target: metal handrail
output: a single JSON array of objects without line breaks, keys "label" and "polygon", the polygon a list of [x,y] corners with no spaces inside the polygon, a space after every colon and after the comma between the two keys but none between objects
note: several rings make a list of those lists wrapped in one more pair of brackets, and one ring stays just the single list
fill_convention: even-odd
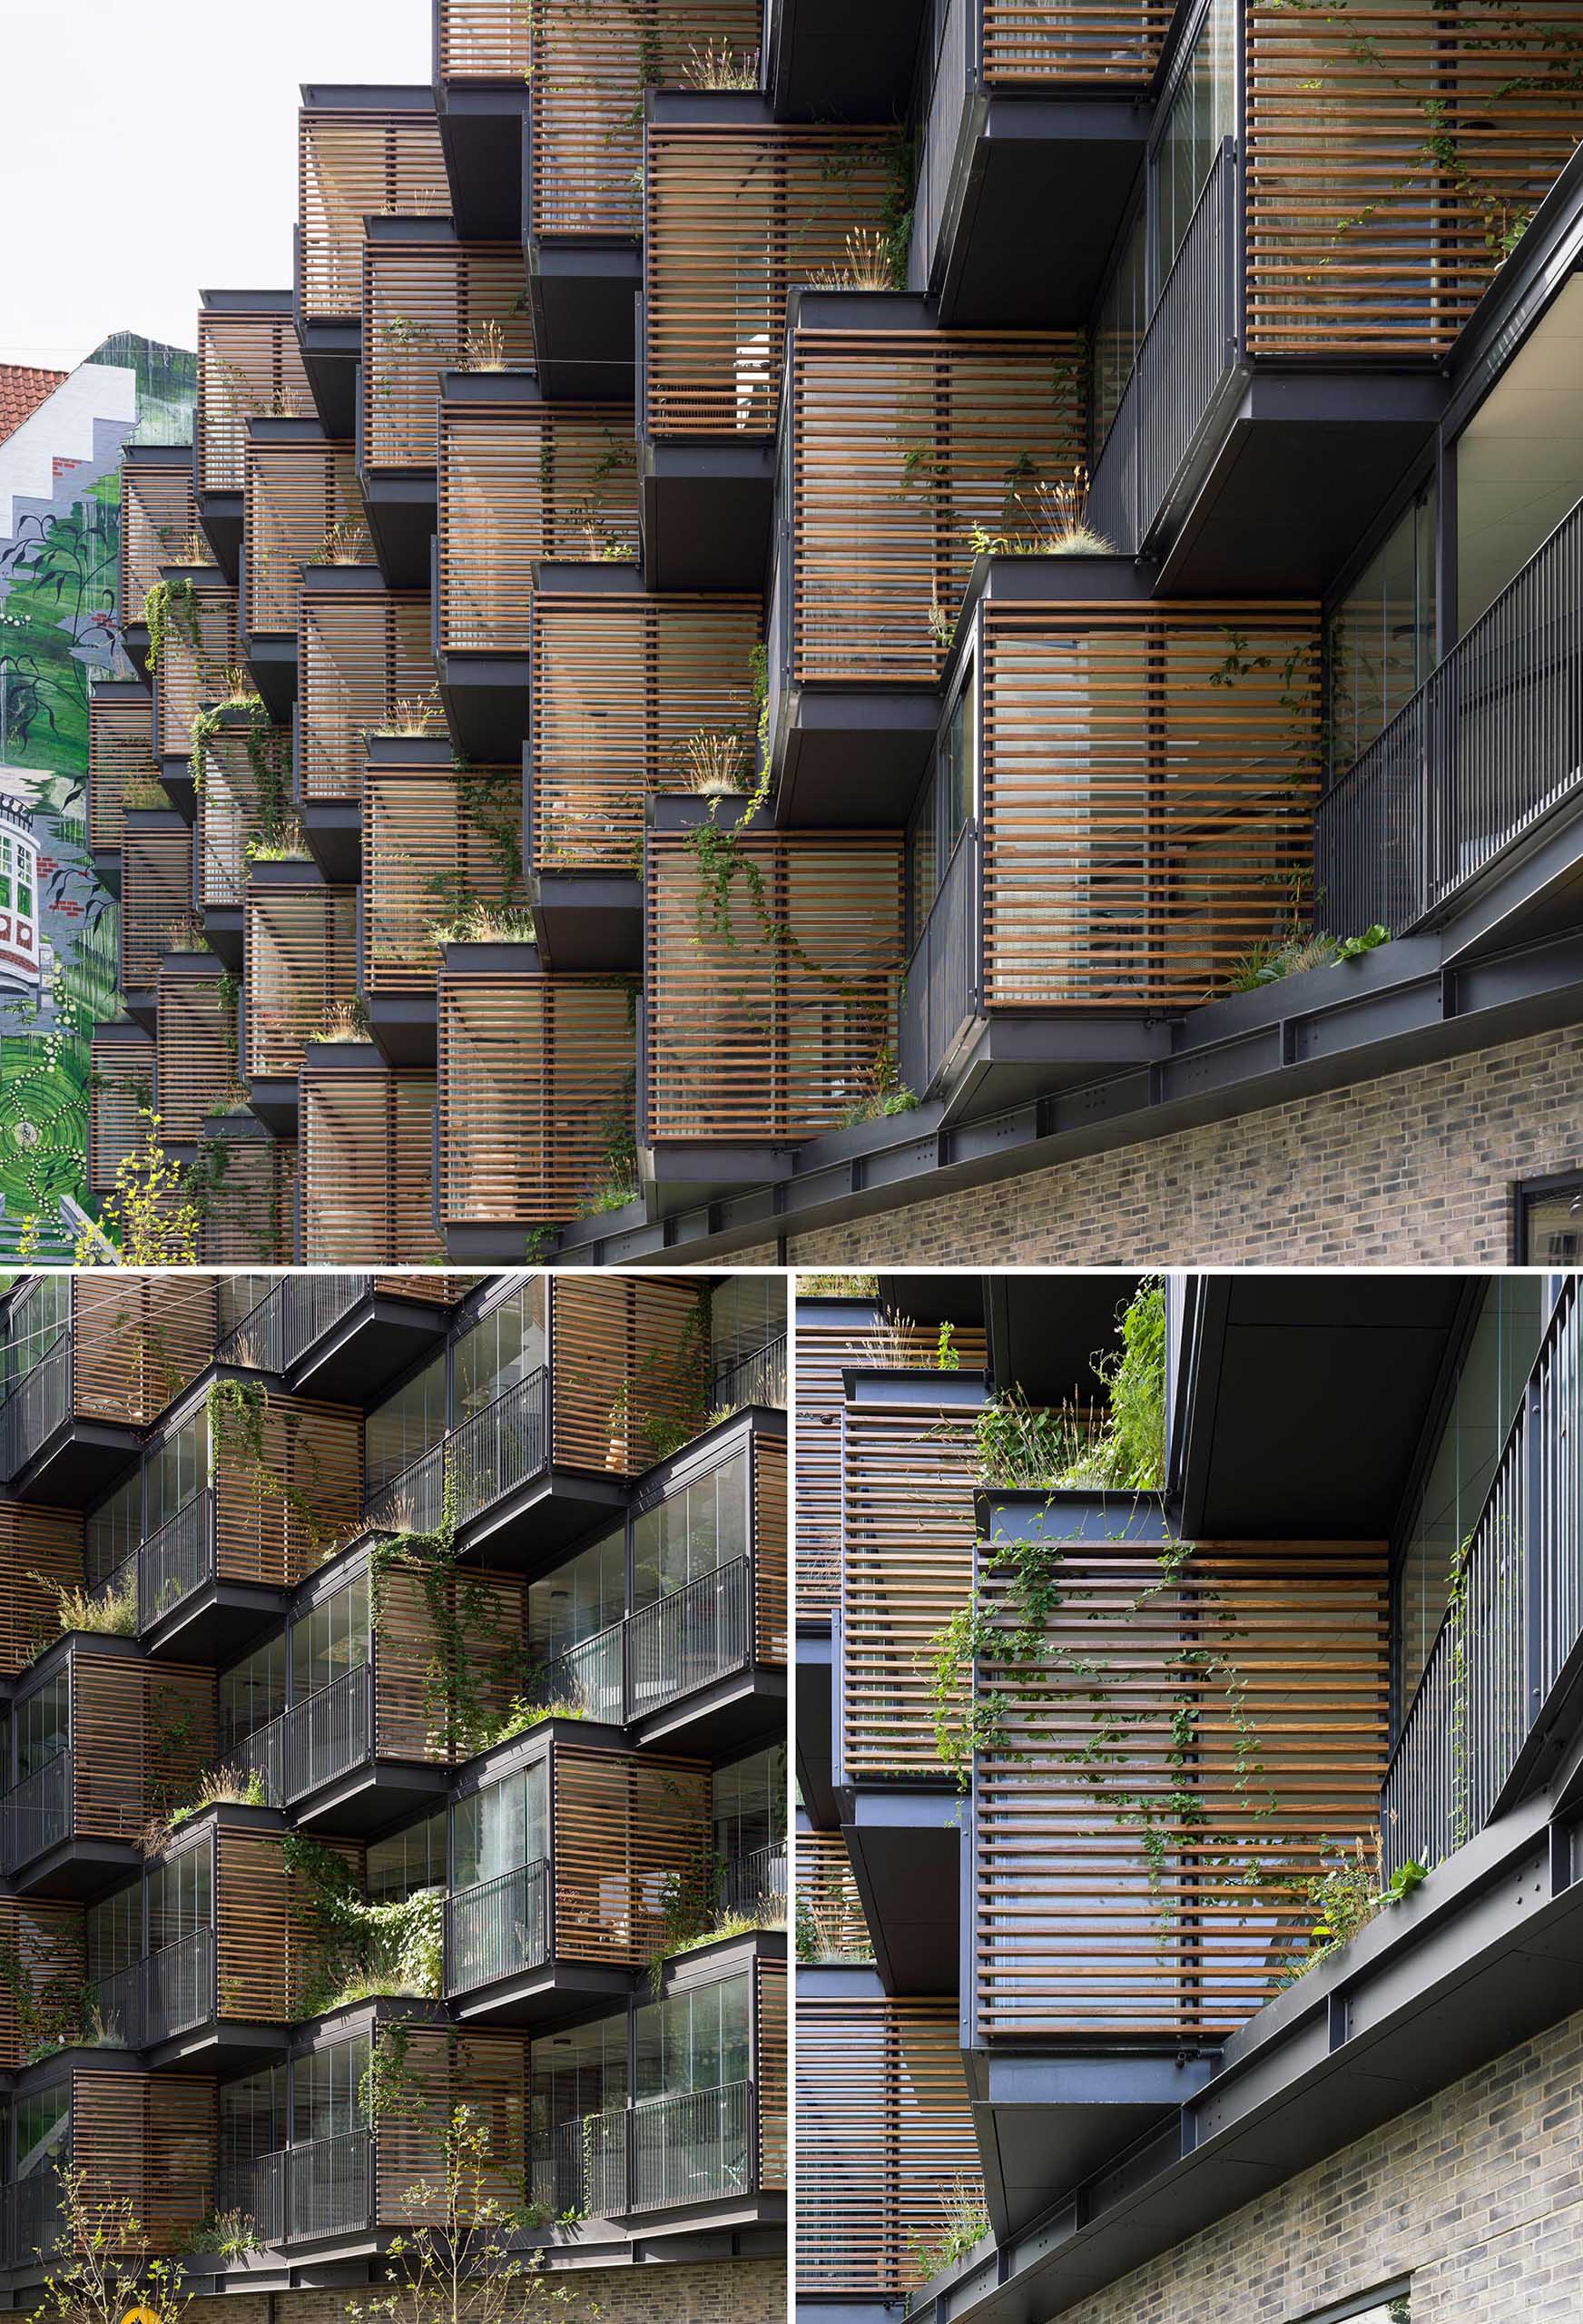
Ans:
[{"label": "metal handrail", "polygon": [[637,2102],[633,2108],[630,2132],[630,2207],[634,2211],[671,2207],[750,2191],[753,2177],[752,2128],[752,2083],[745,2081]]},{"label": "metal handrail", "polygon": [[899,1068],[902,1083],[920,1097],[928,1095],[951,1059],[967,1029],[978,1021],[981,1000],[978,955],[982,910],[980,897],[980,834],[976,821],[969,819],[959,832],[904,972],[899,1030]]},{"label": "metal handrail", "polygon": [[752,1649],[752,1559],[744,1555],[689,1583],[627,1618],[627,1716],[634,1719],[746,1664]]},{"label": "metal handrail", "polygon": [[543,1857],[447,1896],[444,1907],[446,1993],[466,1992],[505,1975],[543,1965],[550,1955],[551,1886],[549,1859]]},{"label": "metal handrail", "polygon": [[213,1487],[204,1486],[141,1546],[137,1553],[139,1630],[150,1629],[195,1590],[216,1577],[216,1509]]},{"label": "metal handrail", "polygon": [[775,1407],[786,1403],[787,1336],[782,1333],[749,1354],[716,1368],[712,1378],[709,1402],[711,1411],[734,1410],[750,1403]]},{"label": "metal handrail", "polygon": [[448,1488],[454,1521],[464,1523],[541,1472],[548,1465],[550,1452],[550,1370],[540,1365],[462,1420],[434,1445],[410,1462],[366,1500],[363,1521],[369,1527],[428,1532],[441,1523]]},{"label": "metal handrail", "polygon": [[329,1684],[293,1705],[237,1743],[231,1757],[239,1771],[259,1775],[269,1805],[281,1807],[368,1762],[372,1756],[376,1731],[375,1665],[370,1661],[352,1667]]},{"label": "metal handrail", "polygon": [[7,1875],[64,1840],[71,1831],[72,1818],[74,1754],[68,1747],[14,1786],[0,1802],[0,1849]]},{"label": "metal handrail", "polygon": [[62,1324],[46,1350],[10,1391],[0,1412],[7,1475],[15,1477],[54,1433],[71,1415],[74,1328],[70,1322]]}]

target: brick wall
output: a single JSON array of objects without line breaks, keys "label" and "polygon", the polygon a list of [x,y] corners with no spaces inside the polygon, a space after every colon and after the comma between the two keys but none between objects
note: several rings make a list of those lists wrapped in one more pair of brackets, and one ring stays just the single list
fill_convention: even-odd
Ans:
[{"label": "brick wall", "polygon": [[1583,1167],[1583,1028],[1570,1028],[1283,1105],[792,1237],[792,1265],[1085,1264],[1506,1264],[1509,1256],[1511,1180]]},{"label": "brick wall", "polygon": [[1411,2276],[1411,2324],[1557,2324],[1583,2316],[1583,2187],[1578,2163],[1583,2132],[1583,2013],[1474,2073],[1140,2270],[1061,2313],[1065,2324],[1287,2324]]},{"label": "brick wall", "polygon": [[[556,2324],[786,2324],[786,2272],[782,2262],[768,2260],[740,2260],[713,2263],[652,2265],[539,2275],[533,2281],[544,2290],[526,2290],[519,2305],[523,2324],[531,2324],[536,2309]],[[280,2293],[275,2301],[275,2324],[347,2324],[348,2299],[365,2296],[340,2289]],[[270,2324],[270,2303],[260,2295],[232,2295],[222,2299],[197,2299],[190,2311],[190,2324]],[[567,2304],[550,2301],[553,2290],[565,2286]],[[365,2297],[374,2300],[386,2295],[377,2287]]]}]

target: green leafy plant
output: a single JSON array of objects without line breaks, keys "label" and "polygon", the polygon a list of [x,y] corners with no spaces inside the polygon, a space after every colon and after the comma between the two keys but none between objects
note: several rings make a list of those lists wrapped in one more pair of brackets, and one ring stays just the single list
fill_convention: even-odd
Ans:
[{"label": "green leafy plant", "polygon": [[165,2324],[183,2324],[194,2294],[180,2261],[153,2254],[150,2238],[131,2199],[91,2193],[88,2172],[78,2165],[57,2165],[61,2196],[59,2231],[44,2259],[48,2262],[34,2312],[57,2319],[57,2324],[118,2324],[133,2310],[150,2309]]},{"label": "green leafy plant", "polygon": [[135,1636],[138,1627],[136,1573],[130,1573],[112,1590],[102,1591],[57,1584],[36,1572],[29,1577],[57,1598],[61,1633],[75,1631],[121,1636]]},{"label": "green leafy plant", "polygon": [[1306,1951],[1288,1963],[1281,1982],[1289,1984],[1342,1950],[1382,1911],[1411,1896],[1428,1876],[1427,1868],[1414,1859],[1400,1866],[1388,1882],[1384,1880],[1381,1837],[1377,1832],[1355,1838],[1350,1850],[1328,1840],[1322,1845],[1329,1859],[1322,1871],[1298,1886],[1294,1902],[1312,1917]]},{"label": "green leafy plant", "polygon": [[316,1957],[297,2003],[302,2015],[314,2016],[376,1996],[405,1995],[438,1999],[443,1988],[444,1888],[421,1888],[408,1898],[375,1904],[365,1901],[349,1866],[339,1855],[298,1833],[287,1833],[280,1843],[288,1867],[303,1881],[315,1925]]},{"label": "green leafy plant", "polygon": [[941,2199],[941,2234],[929,2240],[910,2237],[908,2249],[912,2260],[925,2284],[966,2257],[988,2232],[990,2224],[980,2183],[967,2173],[958,2172],[951,2188]]},{"label": "green leafy plant", "polygon": [[1338,939],[1319,931],[1293,929],[1284,936],[1254,945],[1226,971],[1226,990],[1235,992],[1255,990],[1315,969],[1341,964],[1361,958],[1391,940],[1389,931],[1378,922],[1360,935]]}]

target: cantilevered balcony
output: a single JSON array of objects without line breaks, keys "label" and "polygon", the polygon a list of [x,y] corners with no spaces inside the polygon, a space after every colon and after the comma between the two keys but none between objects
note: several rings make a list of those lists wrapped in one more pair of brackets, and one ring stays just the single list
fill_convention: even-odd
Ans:
[{"label": "cantilevered balcony", "polygon": [[436,1272],[403,1275],[361,1272],[290,1274],[275,1285],[217,1346],[216,1362],[277,1374],[297,1392],[326,1402],[364,1406],[418,1359],[443,1343],[451,1305],[465,1287],[465,1279]]},{"label": "cantilevered balcony", "polygon": [[540,569],[532,626],[528,775],[531,867],[538,881],[534,921],[542,957],[555,970],[637,970],[642,954],[642,861],[645,803],[650,793],[707,780],[746,785],[755,748],[752,657],[761,632],[760,601],[750,596],[658,595],[633,588],[629,572],[565,564]]},{"label": "cantilevered balcony", "polygon": [[290,726],[259,725],[250,709],[232,706],[215,713],[217,723],[204,731],[195,753],[194,905],[209,947],[234,974],[242,965],[242,905],[252,845],[280,843],[289,818],[291,784],[292,734]]},{"label": "cantilevered balcony", "polygon": [[143,679],[148,678],[149,632],[144,603],[166,568],[207,565],[213,554],[198,536],[192,450],[188,446],[127,445],[122,454],[123,517],[121,525],[118,600],[125,645]]},{"label": "cantilevered balcony", "polygon": [[64,1303],[52,1287],[35,1278],[13,1299],[6,1324],[14,1352],[12,1383],[0,1414],[0,1433],[11,1493],[19,1500],[74,1507],[90,1506],[140,1451],[142,1431],[190,1386],[213,1354],[213,1310],[209,1284],[146,1273],[122,1283],[89,1275],[74,1275]]},{"label": "cantilevered balcony", "polygon": [[191,822],[193,810],[193,725],[201,710],[227,698],[241,662],[238,590],[215,567],[167,566],[162,577],[170,583],[172,594],[166,607],[164,641],[153,675],[154,746],[162,784]]},{"label": "cantilevered balcony", "polygon": [[244,1003],[242,1066],[254,1111],[278,1131],[289,1135],[297,1121],[297,1079],[309,1041],[326,1029],[334,1010],[350,1006],[356,996],[356,889],[329,886],[304,862],[253,862],[244,896]]},{"label": "cantilevered balcony", "polygon": [[1460,945],[1499,929],[1502,945],[1564,924],[1564,896],[1575,881],[1583,762],[1583,504],[1578,504],[1455,645],[1386,728],[1332,783],[1315,809],[1316,881],[1332,927],[1351,929],[1382,923],[1397,936],[1455,921]]},{"label": "cantilevered balcony", "polygon": [[189,940],[192,920],[192,831],[184,817],[173,809],[129,809],[123,817],[121,911],[119,916],[119,984],[123,1005],[133,1019],[152,1032],[157,1016],[156,990],[162,961],[172,946]]},{"label": "cantilevered balcony", "polygon": [[168,950],[159,961],[155,989],[155,1100],[162,1144],[167,1147],[197,1147],[206,1116],[219,1095],[237,1088],[239,1067],[239,1009],[233,980],[228,980],[222,961],[207,950]]},{"label": "cantilevered balcony", "polygon": [[919,171],[909,280],[938,299],[941,319],[952,325],[1086,323],[1148,143],[1161,59],[1174,12],[1172,0],[1079,0],[1076,6],[1051,0],[930,0],[918,65]]},{"label": "cantilevered balcony", "polygon": [[860,12],[838,0],[765,0],[762,83],[779,119],[880,121],[903,118],[915,77],[921,34],[929,15],[928,0],[872,0]]},{"label": "cantilevered balcony", "polygon": [[239,616],[241,645],[272,722],[289,723],[300,684],[298,652],[302,567],[320,565],[373,567],[376,561],[350,440],[330,441],[312,419],[255,419],[249,423],[245,459],[244,533]]},{"label": "cantilevered balcony", "polygon": [[449,194],[432,91],[426,87],[304,85],[299,121],[300,210],[295,249],[294,311],[305,369],[325,433],[335,440],[350,441],[355,434],[358,367],[362,358],[362,310],[365,223],[369,215],[432,217],[448,214]]},{"label": "cantilevered balcony", "polygon": [[768,736],[777,778],[776,821],[799,826],[901,823],[909,813],[933,743],[941,675],[978,542],[1037,537],[1041,497],[1070,488],[1086,443],[1083,345],[1077,333],[939,330],[929,301],[905,294],[800,291],[791,297],[770,613]]},{"label": "cantilevered balcony", "polygon": [[[216,2144],[215,2082],[201,2074],[144,2073],[124,2050],[106,2045],[45,2061],[16,2078],[14,2103],[36,2122],[58,2125],[39,2166],[2,2191],[5,2253],[15,2282],[26,2283],[34,2298],[63,2264],[54,2247],[65,2221],[64,2196],[55,2158],[68,2156],[82,2176],[82,2197],[92,2216],[114,2220],[129,2209],[137,2218],[146,2252],[162,2257],[188,2253],[198,2224],[212,2209]],[[149,2157],[158,2156],[158,2171],[149,2169]]]},{"label": "cantilevered balcony", "polygon": [[932,778],[914,821],[909,866],[912,945],[901,1018],[900,1080],[918,1095],[941,1094],[959,1113],[1170,1053],[1171,1020],[1224,991],[1237,963],[1311,905],[1313,816],[1321,749],[1317,619],[1313,606],[1148,600],[1123,559],[992,559],[961,624]]},{"label": "cantilevered balcony", "polygon": [[150,788],[159,783],[160,771],[153,752],[152,696],[142,682],[99,680],[89,696],[88,839],[97,877],[119,897],[126,793],[129,784],[133,803],[153,804],[163,795]]},{"label": "cantilevered balcony", "polygon": [[444,728],[431,639],[430,614],[426,594],[391,591],[381,575],[367,566],[318,566],[303,576],[299,612],[298,664],[300,682],[295,729],[295,796],[306,842],[328,880],[354,883],[361,872],[362,789],[370,741],[375,737],[438,735]]},{"label": "cantilevered balcony", "polygon": [[434,0],[434,96],[457,231],[467,238],[508,240],[520,248],[523,237],[524,141],[535,63],[536,25],[521,0]]},{"label": "cantilevered balcony", "polygon": [[437,1255],[434,1219],[434,1128],[437,1084],[432,1068],[391,1068],[372,1042],[329,1042],[310,1041],[299,1076],[300,1259],[317,1265],[350,1265],[374,1257],[396,1265],[428,1265]]},{"label": "cantilevered balcony", "polygon": [[204,1267],[290,1265],[294,1247],[294,1193],[297,1162],[297,1140],[277,1138],[250,1110],[211,1113],[204,1121],[199,1160],[215,1174],[211,1192],[198,1223],[198,1264]]},{"label": "cantilevered balcony", "polygon": [[465,242],[447,220],[393,217],[368,220],[363,299],[364,360],[358,417],[357,465],[366,511],[385,578],[396,589],[427,589],[438,514],[438,404],[447,373],[531,374],[535,368],[534,334],[524,286],[520,241]]},{"label": "cantilevered balcony", "polygon": [[617,402],[552,403],[533,377],[452,371],[443,378],[438,432],[439,525],[434,559],[434,645],[447,722],[463,753],[486,763],[516,759],[526,736],[531,617],[536,566],[544,559],[630,565],[637,556],[636,453],[632,406]]},{"label": "cantilevered balcony", "polygon": [[107,1194],[114,1186],[119,1167],[143,1144],[147,1126],[143,1117],[153,1101],[153,1042],[145,1029],[131,1020],[97,1022],[91,1037],[87,1157],[88,1184],[95,1194]]},{"label": "cantilevered balcony", "polygon": [[198,323],[198,386],[194,426],[194,468],[198,519],[228,580],[240,580],[248,428],[253,419],[310,419],[314,407],[292,318],[292,292],[242,290],[204,291]]},{"label": "cantilevered balcony", "polygon": [[645,206],[640,393],[644,559],[650,585],[662,590],[762,587],[770,544],[783,336],[789,290],[808,280],[871,262],[903,165],[893,131],[777,123],[760,96],[662,92],[650,98],[644,162]]}]

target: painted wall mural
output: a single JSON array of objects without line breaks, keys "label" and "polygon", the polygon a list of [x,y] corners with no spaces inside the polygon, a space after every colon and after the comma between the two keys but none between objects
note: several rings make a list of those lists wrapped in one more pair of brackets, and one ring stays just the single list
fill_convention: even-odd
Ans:
[{"label": "painted wall mural", "polygon": [[196,382],[195,356],[122,332],[68,374],[0,372],[0,1256],[70,1261],[84,1213],[93,1211],[85,1186],[90,1041],[94,1020],[116,1017],[117,903],[94,874],[86,832],[89,693],[95,677],[135,675],[121,647],[119,622],[120,458],[124,443],[190,441]]}]

